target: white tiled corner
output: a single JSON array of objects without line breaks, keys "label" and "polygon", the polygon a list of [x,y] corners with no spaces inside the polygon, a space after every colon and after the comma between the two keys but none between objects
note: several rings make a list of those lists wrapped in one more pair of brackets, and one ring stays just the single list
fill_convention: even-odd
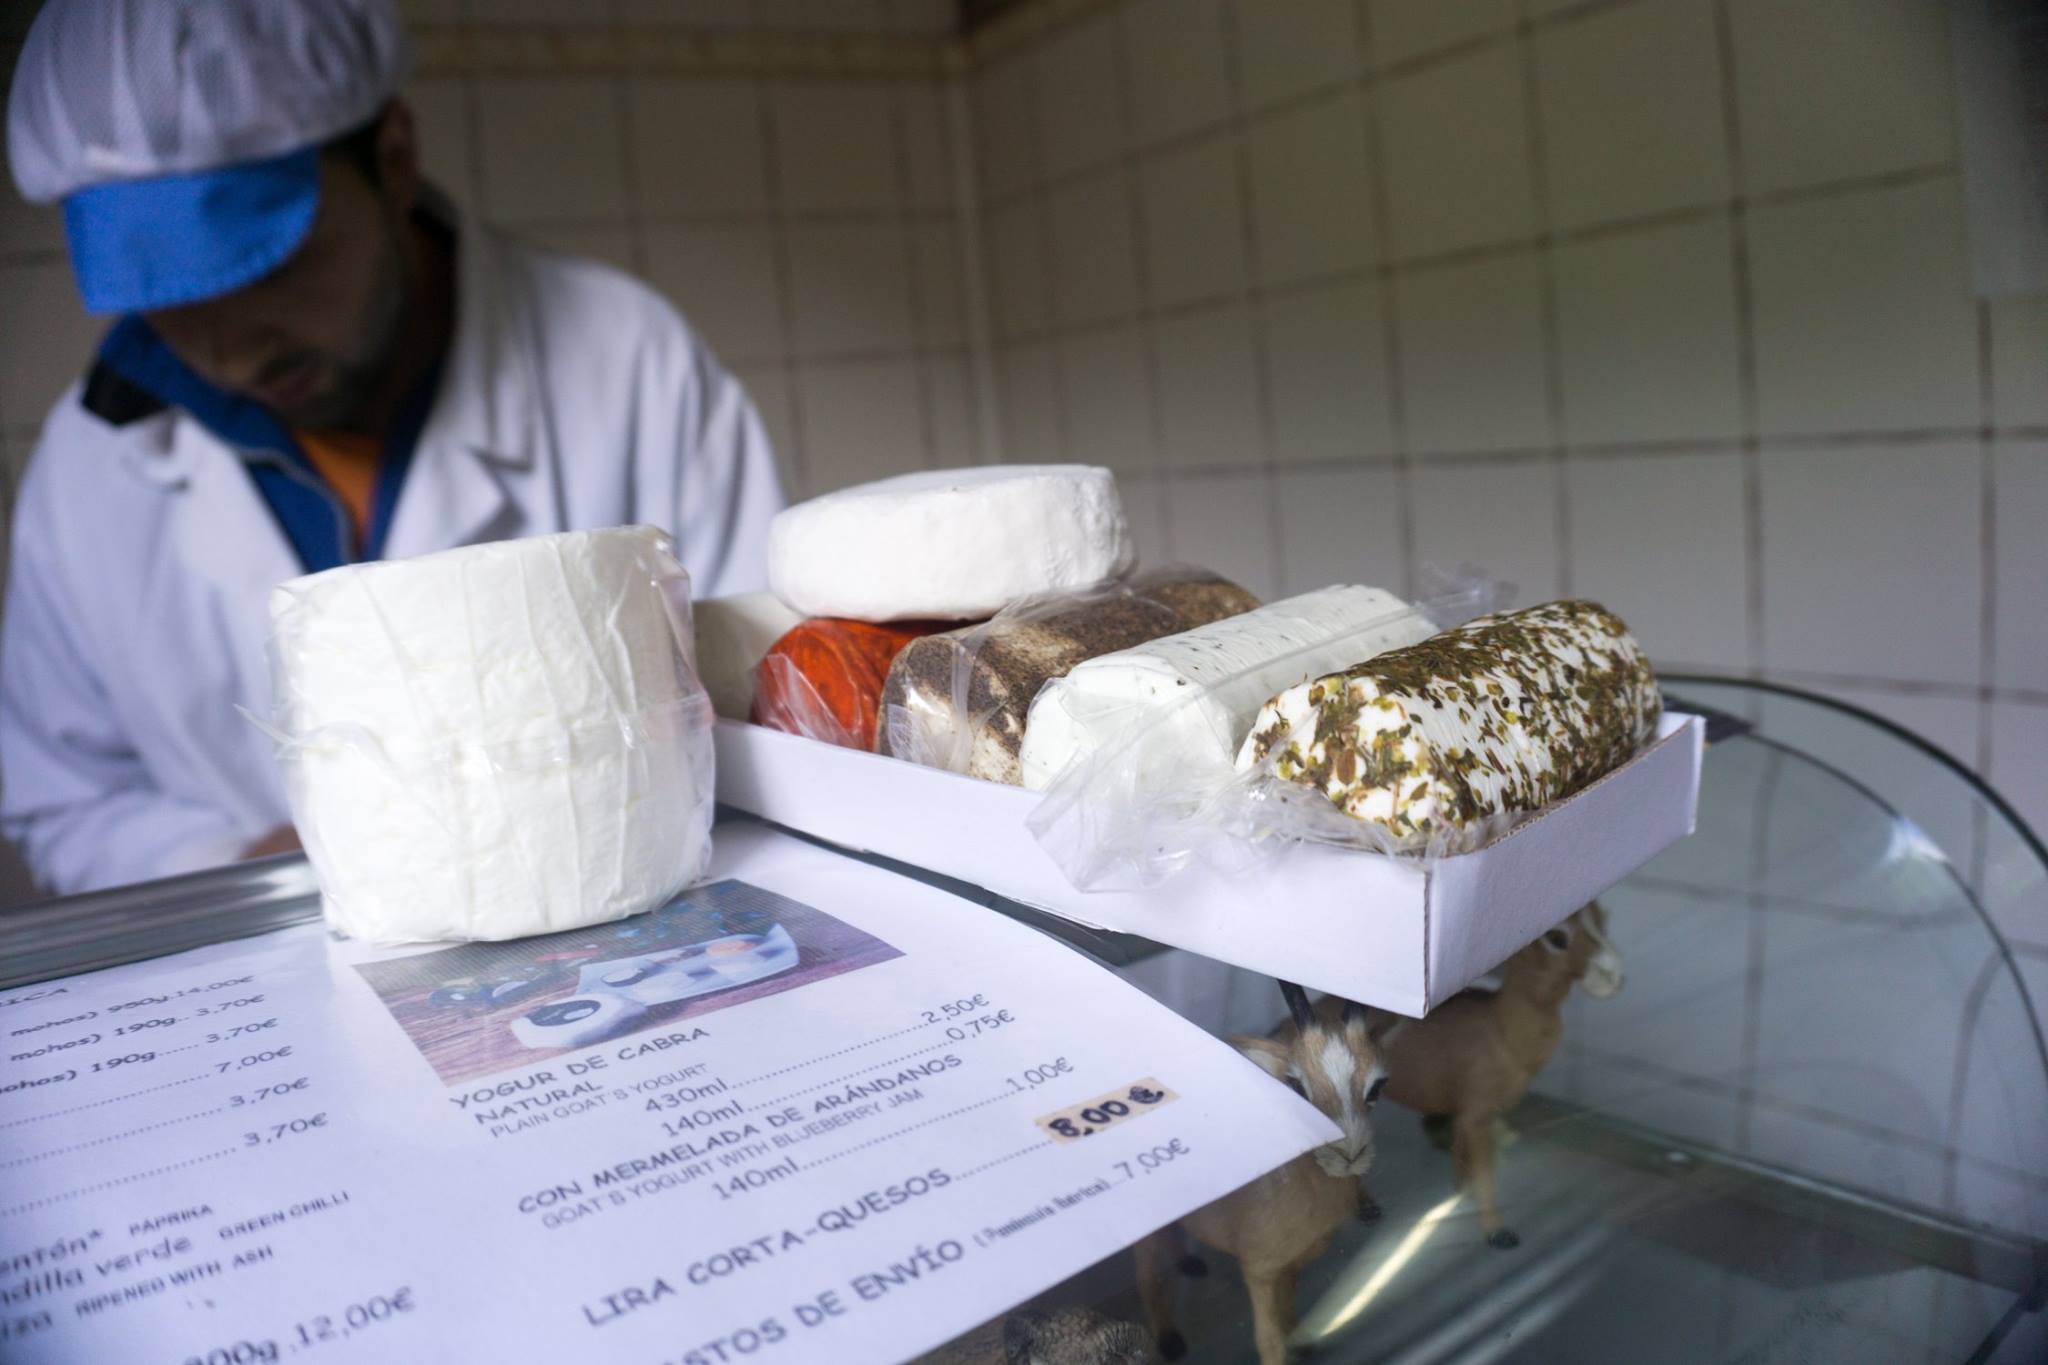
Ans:
[{"label": "white tiled corner", "polygon": [[[1529,152],[1524,69],[1513,44],[1498,45],[1379,85],[1382,152],[1390,207],[1390,252],[1400,259],[1532,236],[1537,225]],[[1418,0],[1435,7],[1438,0]]]},{"label": "white tiled corner", "polygon": [[1401,475],[1391,464],[1319,470],[1286,469],[1274,474],[1280,513],[1280,591],[1292,595],[1338,584],[1368,584],[1402,594],[1406,569],[1401,529],[1403,492]]},{"label": "white tiled corner", "polygon": [[64,389],[84,373],[107,323],[85,314],[66,259],[58,258],[0,265],[0,316],[9,320],[0,330],[0,424],[15,430],[37,428]]},{"label": "white tiled corner", "polygon": [[650,226],[643,229],[642,240],[647,280],[671,299],[725,361],[780,357],[786,346],[782,331],[779,282],[774,261],[771,231],[766,223]]},{"label": "white tiled corner", "polygon": [[881,83],[844,81],[786,81],[775,84],[771,98],[782,206],[795,213],[891,209],[904,199],[892,125],[889,90]]},{"label": "white tiled corner", "polygon": [[1566,434],[1574,444],[1734,438],[1743,431],[1733,253],[1728,221],[1718,218],[1561,244],[1554,256]]},{"label": "white tiled corner", "polygon": [[2038,836],[2048,840],[2048,706],[2020,701],[1992,702],[1990,782]]},{"label": "white tiled corner", "polygon": [[1994,448],[1994,683],[2001,686],[2048,692],[2048,538],[2041,533],[2048,524],[2048,441],[2001,439]]},{"label": "white tiled corner", "polygon": [[1507,31],[1516,19],[1514,0],[1366,0],[1375,62],[1383,66],[1404,61],[1466,41]]},{"label": "white tiled corner", "polygon": [[[462,205],[475,205],[474,162],[467,94],[460,79],[443,77],[413,81],[403,90],[403,97],[415,115],[423,175]],[[7,242],[10,209],[0,209],[0,247]],[[14,195],[0,196],[13,204]]]},{"label": "white tiled corner", "polygon": [[1167,484],[1168,545],[1173,561],[1210,568],[1265,600],[1277,595],[1277,562],[1268,519],[1269,482],[1265,474],[1199,475],[1174,479]]},{"label": "white tiled corner", "polygon": [[1130,57],[1127,70],[1133,135],[1140,146],[1191,132],[1224,119],[1230,108],[1222,0],[1134,0],[1122,8],[1123,37]]},{"label": "white tiled corner", "polygon": [[1558,478],[1553,464],[1546,460],[1525,460],[1512,463],[1458,462],[1425,464],[1412,471],[1415,568],[1430,566],[1450,572],[1465,564],[1515,585],[1514,605],[1532,605],[1556,598],[1562,591],[1558,537]]},{"label": "white tiled corner", "polygon": [[1149,476],[1124,476],[1119,479],[1119,493],[1136,552],[1138,569],[1149,570],[1166,566],[1171,560],[1167,538],[1165,504],[1166,493],[1164,480]]},{"label": "white tiled corner", "polygon": [[1271,285],[1360,268],[1376,257],[1362,96],[1348,90],[1328,100],[1287,111],[1254,124],[1248,135],[1254,215],[1256,268],[1259,278]]},{"label": "white tiled corner", "polygon": [[785,494],[792,501],[813,495],[817,490],[808,487],[796,433],[794,384],[787,369],[779,363],[737,364],[731,370],[752,400],[765,428],[775,455]]},{"label": "white tiled corner", "polygon": [[1123,97],[1118,75],[1115,10],[1109,10],[1056,32],[1038,49],[1037,106],[1047,176],[1055,177],[1120,158],[1125,147]]},{"label": "white tiled corner", "polygon": [[635,190],[642,213],[651,216],[690,216],[765,211],[769,202],[764,156],[763,107],[757,85],[751,81],[636,77],[629,82],[629,115]]},{"label": "white tiled corner", "polygon": [[1044,203],[1035,194],[1000,206],[987,214],[985,244],[994,327],[998,335],[1007,338],[1043,331],[1052,322],[1051,287]]},{"label": "white tiled corner", "polygon": [[1154,470],[1157,464],[1152,425],[1151,388],[1147,373],[1143,335],[1137,323],[1127,323],[1069,334],[1059,343],[1058,357],[1069,434],[1067,456],[1075,461],[1106,466],[1121,473]]},{"label": "white tiled corner", "polygon": [[520,233],[528,239],[560,252],[601,262],[631,274],[638,274],[633,234],[624,222],[607,223],[533,223],[520,228]]},{"label": "white tiled corner", "polygon": [[1257,387],[1251,321],[1244,306],[1229,303],[1214,309],[1157,320],[1152,324],[1157,367],[1163,448],[1159,460],[1165,470],[1264,464],[1258,414]]},{"label": "white tiled corner", "polygon": [[915,362],[902,360],[807,366],[798,371],[807,437],[807,462],[810,481],[816,491],[826,491],[926,467]]},{"label": "white tiled corner", "polygon": [[1992,345],[1993,421],[2002,426],[2048,426],[2048,294],[1995,300],[1988,302]]},{"label": "white tiled corner", "polygon": [[1223,135],[1152,158],[1141,166],[1138,176],[1151,303],[1166,306],[1236,293],[1244,287],[1247,268],[1234,136]]},{"label": "white tiled corner", "polygon": [[1264,307],[1268,391],[1272,403],[1274,456],[1276,461],[1343,460],[1391,454],[1395,450],[1380,285],[1375,278],[1355,283],[1266,296]]},{"label": "white tiled corner", "polygon": [[903,228],[895,222],[795,223],[786,228],[796,344],[800,353],[815,354],[908,348],[912,338],[910,289]]},{"label": "white tiled corner", "polygon": [[1410,450],[1421,452],[1463,452],[1547,446],[1553,440],[1545,375],[1541,261],[1535,252],[1520,252],[1458,265],[1405,272],[1395,279],[1402,372]]},{"label": "white tiled corner", "polygon": [[483,199],[492,217],[513,222],[620,217],[627,209],[624,148],[613,81],[603,78],[578,76],[488,77],[478,78],[478,134],[482,155]]},{"label": "white tiled corner", "polygon": [[1066,325],[1129,316],[1140,304],[1129,177],[1120,168],[1066,182],[1048,193],[1047,208],[1051,221],[1054,312]]},{"label": "white tiled corner", "polygon": [[969,85],[978,177],[984,196],[999,197],[1012,194],[1034,182],[1040,174],[1039,141],[1034,113],[1032,69],[1024,54],[1012,54],[974,73]]},{"label": "white tiled corner", "polygon": [[1252,109],[1345,80],[1357,71],[1359,54],[1353,0],[1290,0],[1282,5],[1266,0],[1232,0],[1231,18],[1235,32],[1241,96],[1245,107]]},{"label": "white tiled corner", "polygon": [[1975,441],[1905,446],[1803,449],[1766,446],[1762,456],[1763,667],[1892,679],[1977,684],[1980,671],[1980,455]]},{"label": "white tiled corner", "polygon": [[892,82],[892,91],[900,122],[907,200],[913,208],[926,211],[950,210],[955,206],[956,188],[950,147],[949,106],[944,88],[936,82]]},{"label": "white tiled corner", "polygon": [[959,263],[958,230],[953,220],[913,223],[911,230],[915,263],[913,282],[916,293],[916,325],[920,344],[946,346],[961,344],[964,338],[964,301]]},{"label": "white tiled corner", "polygon": [[963,356],[934,356],[925,358],[923,363],[933,467],[947,468],[971,465],[982,461],[975,400],[968,363]]},{"label": "white tiled corner", "polygon": [[1730,7],[1739,116],[1748,190],[1762,193],[1952,161],[1955,155],[1953,78],[1941,0],[1732,0]]},{"label": "white tiled corner", "polygon": [[1738,453],[1604,457],[1567,461],[1572,594],[1600,601],[1627,621],[1653,660],[1739,669],[1749,666],[1747,619],[1748,582],[1742,462]]},{"label": "white tiled corner", "polygon": [[1768,434],[1977,426],[1980,416],[1976,313],[1969,282],[1959,188],[1953,178],[1759,207],[1748,218],[1754,296],[1760,426]]},{"label": "white tiled corner", "polygon": [[1729,190],[1728,151],[1713,8],[1696,0],[1644,0],[1541,29],[1535,39],[1547,178],[1546,193],[1553,227],[1568,228],[1725,200]]},{"label": "white tiled corner", "polygon": [[1012,345],[1002,350],[997,359],[1003,461],[1014,463],[1054,463],[1066,460],[1061,437],[1061,402],[1056,357],[1051,343],[1035,342]]}]

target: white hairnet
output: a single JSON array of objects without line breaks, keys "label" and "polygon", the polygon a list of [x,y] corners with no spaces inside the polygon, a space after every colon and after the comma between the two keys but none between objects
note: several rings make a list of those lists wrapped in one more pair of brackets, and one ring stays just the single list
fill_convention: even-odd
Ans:
[{"label": "white hairnet", "polygon": [[8,151],[16,183],[28,200],[45,204],[92,185],[209,170],[276,156],[331,138],[369,120],[397,89],[408,69],[410,54],[403,27],[389,0],[48,0],[32,25],[19,60],[8,100]]}]

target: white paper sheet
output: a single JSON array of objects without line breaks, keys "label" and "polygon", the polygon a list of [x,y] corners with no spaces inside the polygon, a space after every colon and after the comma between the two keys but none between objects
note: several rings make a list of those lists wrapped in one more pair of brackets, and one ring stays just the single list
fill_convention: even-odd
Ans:
[{"label": "white paper sheet", "polygon": [[546,939],[392,956],[334,942],[316,925],[0,995],[0,1357],[9,1361],[610,1360],[673,1364],[902,1360],[964,1331],[1336,1133],[1327,1120],[1230,1050],[1060,944],[947,894],[757,827],[722,828],[712,884],[653,917]]}]

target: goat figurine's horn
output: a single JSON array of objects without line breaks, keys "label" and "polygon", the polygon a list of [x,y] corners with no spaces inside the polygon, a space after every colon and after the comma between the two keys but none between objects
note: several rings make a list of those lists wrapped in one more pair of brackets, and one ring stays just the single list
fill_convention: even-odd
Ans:
[{"label": "goat figurine's horn", "polygon": [[1343,1006],[1342,1017],[1346,1023],[1363,1022],[1367,1019],[1367,1010],[1365,1006],[1356,1001],[1346,1000]]},{"label": "goat figurine's horn", "polygon": [[1279,981],[1279,986],[1297,1028],[1305,1032],[1313,1022],[1312,1010],[1304,989],[1298,984],[1286,981]]}]

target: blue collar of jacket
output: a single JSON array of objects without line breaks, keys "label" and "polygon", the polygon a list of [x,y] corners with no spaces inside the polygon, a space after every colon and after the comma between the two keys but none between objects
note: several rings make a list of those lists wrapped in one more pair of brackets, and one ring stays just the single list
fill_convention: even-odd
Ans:
[{"label": "blue collar of jacket", "polygon": [[396,504],[444,367],[438,362],[403,400],[385,444],[368,521],[358,548],[348,513],[311,464],[288,429],[263,405],[213,387],[180,361],[141,318],[128,315],[112,326],[98,350],[98,363],[156,402],[183,410],[242,457],[250,475],[308,573],[380,556]]}]

